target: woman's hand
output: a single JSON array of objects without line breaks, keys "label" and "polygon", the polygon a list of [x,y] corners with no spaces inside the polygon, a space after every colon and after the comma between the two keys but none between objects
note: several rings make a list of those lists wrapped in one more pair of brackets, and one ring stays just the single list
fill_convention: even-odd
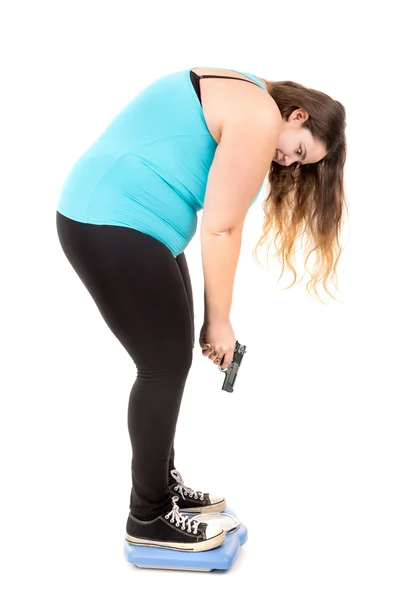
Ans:
[{"label": "woman's hand", "polygon": [[231,325],[230,320],[226,320],[214,321],[213,322],[205,321],[201,329],[199,340],[200,345],[202,349],[202,354],[207,357],[223,369],[227,368],[233,360],[234,351],[236,343],[236,337]]}]

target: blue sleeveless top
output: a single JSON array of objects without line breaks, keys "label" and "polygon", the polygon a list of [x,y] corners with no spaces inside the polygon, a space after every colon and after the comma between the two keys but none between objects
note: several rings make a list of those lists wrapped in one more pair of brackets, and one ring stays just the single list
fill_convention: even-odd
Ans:
[{"label": "blue sleeveless top", "polygon": [[[195,233],[197,226],[197,212],[203,208],[208,175],[217,145],[206,125],[202,107],[191,81],[189,68],[160,78],[138,93],[112,121],[103,132],[73,165],[62,187],[58,201],[57,210],[66,217],[84,223],[113,225],[133,228],[154,237],[166,245],[175,257],[183,252]],[[267,91],[260,79],[250,73],[235,71],[250,78]],[[252,203],[256,200],[261,190],[262,185]]]}]

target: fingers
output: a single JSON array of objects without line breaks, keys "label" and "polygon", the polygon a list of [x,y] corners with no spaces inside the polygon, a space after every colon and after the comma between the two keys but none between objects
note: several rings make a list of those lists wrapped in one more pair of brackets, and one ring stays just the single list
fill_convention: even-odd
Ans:
[{"label": "fingers", "polygon": [[215,363],[218,364],[222,361],[219,357],[218,353],[209,343],[202,345],[202,352],[203,356],[206,356]]},{"label": "fingers", "polygon": [[202,351],[203,355],[207,355],[210,353],[215,352],[214,348],[208,343],[201,345],[202,349]]},{"label": "fingers", "polygon": [[203,355],[213,359],[214,360],[217,356],[218,358],[218,352],[216,352],[214,348],[209,344],[205,344],[203,347],[203,352],[202,350]]}]

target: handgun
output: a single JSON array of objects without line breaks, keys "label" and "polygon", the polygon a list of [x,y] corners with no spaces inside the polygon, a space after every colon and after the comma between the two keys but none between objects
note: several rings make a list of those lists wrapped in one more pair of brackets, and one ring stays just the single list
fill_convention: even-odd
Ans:
[{"label": "handgun", "polygon": [[243,357],[246,352],[246,346],[240,344],[236,341],[234,353],[232,361],[226,369],[222,369],[219,364],[218,369],[225,373],[225,377],[224,382],[222,388],[223,391],[231,392],[235,391],[233,389],[236,378],[238,373],[239,367],[242,361]]}]

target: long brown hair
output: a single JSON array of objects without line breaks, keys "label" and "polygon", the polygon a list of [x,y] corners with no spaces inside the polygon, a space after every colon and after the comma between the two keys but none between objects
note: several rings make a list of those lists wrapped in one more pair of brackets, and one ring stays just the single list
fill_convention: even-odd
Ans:
[{"label": "long brown hair", "polygon": [[[344,210],[346,206],[343,171],[346,158],[346,141],[345,137],[346,113],[343,105],[326,94],[291,81],[267,82],[270,94],[277,104],[283,117],[287,118],[294,110],[301,108],[307,111],[309,117],[302,126],[308,128],[314,139],[323,143],[326,149],[326,156],[317,163],[301,165],[296,162],[287,167],[272,161],[268,175],[270,191],[263,202],[265,217],[262,229],[263,234],[254,251],[257,257],[257,250],[267,238],[270,231],[275,228],[274,242],[277,251],[275,255],[282,264],[280,280],[286,265],[294,275],[294,281],[286,290],[295,284],[297,276],[292,260],[295,252],[296,239],[306,239],[305,251],[307,255],[305,261],[305,269],[312,276],[306,287],[309,294],[311,288],[320,301],[317,285],[321,281],[326,292],[336,300],[327,287],[327,281],[331,277],[336,290],[336,267],[342,251],[339,241],[339,235],[343,224]],[[312,273],[307,269],[307,262],[314,251],[316,260]]]}]

